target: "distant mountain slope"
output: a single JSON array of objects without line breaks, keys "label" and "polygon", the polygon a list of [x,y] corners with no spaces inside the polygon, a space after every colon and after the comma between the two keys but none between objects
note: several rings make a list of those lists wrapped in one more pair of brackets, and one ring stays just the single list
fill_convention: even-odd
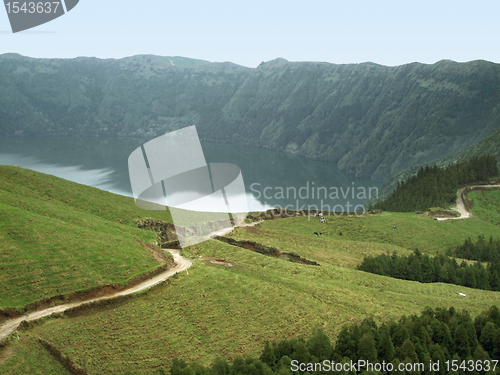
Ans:
[{"label": "distant mountain slope", "polygon": [[[431,166],[436,165],[440,167],[445,167],[449,165],[454,165],[469,159],[473,157],[477,157],[485,155],[491,155],[495,157],[500,164],[500,129],[494,131],[489,135],[477,143],[460,151],[451,153],[429,163],[425,164]],[[412,176],[416,175],[420,167],[425,165],[415,165],[397,174],[384,183],[379,192],[379,198],[387,198],[396,186],[398,184],[396,183],[405,181]],[[371,200],[369,203],[373,204],[376,200]]]},{"label": "distant mountain slope", "polygon": [[386,200],[377,204],[374,208],[386,211],[406,212],[419,211],[423,211],[433,207],[445,207],[453,203],[457,200],[457,189],[461,186],[473,184],[479,184],[490,181],[499,175],[498,162],[492,155],[485,155],[480,157],[474,157],[456,164],[441,168],[435,165],[431,167],[428,166],[420,168],[417,173],[400,184]]},{"label": "distant mountain slope", "polygon": [[494,156],[500,163],[500,129],[494,131],[489,135],[477,143],[463,150],[443,156],[435,162],[440,166],[443,166],[451,164],[455,164],[465,160],[469,159],[474,156],[481,156],[487,154]]},{"label": "distant mountain slope", "polygon": [[93,58],[62,59],[34,59],[12,54],[0,55],[0,135],[65,135],[78,134],[131,136],[138,135],[152,137],[189,125],[197,125],[200,136],[213,141],[241,144],[292,152],[311,158],[336,162],[340,169],[356,176],[384,180],[413,165],[427,163],[451,152],[457,152],[473,144],[500,127],[500,65],[482,61],[463,63],[443,61],[430,65],[416,63],[395,67],[386,67],[371,63],[342,65],[306,62],[290,62],[280,59],[264,63],[253,70],[230,63],[214,63],[177,57],[136,56],[119,60],[101,60]]}]

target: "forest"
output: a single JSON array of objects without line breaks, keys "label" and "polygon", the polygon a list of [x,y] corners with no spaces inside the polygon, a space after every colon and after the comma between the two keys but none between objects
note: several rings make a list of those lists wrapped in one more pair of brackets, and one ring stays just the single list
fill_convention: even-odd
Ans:
[{"label": "forest", "polygon": [[372,208],[395,212],[403,212],[422,211],[434,207],[446,207],[456,201],[456,192],[458,187],[469,184],[489,181],[490,179],[498,176],[499,172],[496,159],[490,155],[484,155],[479,157],[475,156],[466,161],[443,168],[436,166],[429,166],[421,167],[416,174],[403,182],[399,182],[392,194],[384,201],[377,203]]},{"label": "forest", "polygon": [[[426,308],[420,315],[404,316],[396,322],[377,324],[371,317],[359,323],[344,327],[334,342],[319,328],[308,338],[293,338],[265,344],[259,358],[237,356],[230,364],[225,358],[217,358],[211,367],[207,368],[199,363],[187,363],[181,359],[176,359],[171,368],[171,375],[213,375],[226,374],[236,375],[243,374],[252,375],[291,374],[295,363],[321,363],[326,360],[330,363],[349,363],[361,360],[373,363],[386,363],[388,368],[392,365],[395,370],[400,364],[421,363],[425,365],[421,371],[404,371],[399,374],[445,375],[450,374],[489,374],[500,373],[495,359],[500,357],[500,311],[495,305],[474,319],[465,311],[459,312],[452,308]],[[359,367],[344,366],[349,370],[334,371],[341,374],[374,373]],[[300,374],[322,374],[333,373],[323,367],[321,371],[293,371]],[[437,371],[428,365],[431,361],[440,364]],[[378,371],[384,375],[388,371]]]},{"label": "forest", "polygon": [[[500,239],[490,238],[488,242],[483,236],[479,236],[477,241],[473,242],[470,238],[466,239],[463,244],[456,247],[447,249],[446,255],[440,254],[434,257],[424,254],[417,250],[408,256],[400,256],[394,252],[392,255],[384,254],[374,257],[366,257],[358,267],[359,270],[400,279],[426,283],[441,282],[485,290],[500,291]],[[459,264],[455,257],[464,259]],[[473,260],[477,262],[470,264],[466,260]]]},{"label": "forest", "polygon": [[447,255],[453,255],[460,258],[485,262],[498,262],[500,259],[500,239],[494,239],[491,237],[487,241],[482,234],[475,243],[469,238],[465,240],[463,244],[454,249],[450,248],[447,251]]}]

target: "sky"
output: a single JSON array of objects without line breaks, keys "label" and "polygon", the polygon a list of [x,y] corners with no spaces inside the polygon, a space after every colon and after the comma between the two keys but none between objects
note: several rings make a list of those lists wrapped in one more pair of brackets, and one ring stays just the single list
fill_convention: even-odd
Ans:
[{"label": "sky", "polygon": [[321,61],[333,63],[359,63],[368,61],[391,66],[414,62],[434,63],[445,58],[461,62],[481,59],[500,63],[500,0],[488,0],[473,2],[440,0],[396,1],[333,0],[300,2],[296,1],[266,0],[241,1],[233,0],[174,1],[166,0],[81,0],[75,8],[62,17],[24,32],[12,34],[6,10],[0,9],[0,54],[13,52],[32,57],[51,58],[72,58],[80,56],[91,56],[101,58],[119,58],[140,54],[189,57],[211,61],[229,61],[250,67],[281,57],[291,61]]}]

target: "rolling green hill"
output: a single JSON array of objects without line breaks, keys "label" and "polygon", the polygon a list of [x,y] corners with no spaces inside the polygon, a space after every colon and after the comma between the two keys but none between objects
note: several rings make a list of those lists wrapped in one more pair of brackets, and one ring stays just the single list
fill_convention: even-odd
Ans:
[{"label": "rolling green hill", "polygon": [[1,136],[52,135],[96,135],[153,137],[185,126],[196,125],[201,137],[208,140],[287,151],[311,158],[336,162],[341,170],[359,177],[369,177],[381,181],[416,164],[428,163],[450,152],[456,152],[474,144],[500,127],[500,65],[483,61],[461,63],[442,61],[432,65],[414,63],[396,67],[388,67],[369,63],[342,65],[306,62],[291,62],[281,59],[263,63],[253,70],[230,63],[215,63],[178,57],[164,57],[144,55],[117,60],[101,60],[93,58],[61,59],[34,59],[12,54],[0,55],[0,132]]},{"label": "rolling green hill", "polygon": [[26,307],[32,309],[40,302],[51,300],[59,302],[75,292],[88,292],[97,288],[112,285],[118,288],[164,268],[147,249],[153,247],[140,244],[151,244],[157,240],[154,233],[138,229],[134,221],[147,215],[169,221],[169,212],[146,212],[136,207],[133,199],[113,194],[51,176],[12,166],[0,166],[0,271],[0,309],[7,311],[11,308],[22,309]]},{"label": "rolling green hill", "polygon": [[[186,251],[196,261],[188,274],[184,273],[148,292],[127,300],[67,313],[59,318],[49,319],[32,329],[20,333],[21,341],[15,340],[11,347],[29,357],[40,350],[39,338],[48,342],[89,373],[123,374],[127,371],[139,374],[158,374],[160,369],[167,370],[175,357],[209,364],[220,355],[232,360],[239,354],[258,356],[266,340],[275,340],[302,335],[309,335],[314,328],[321,327],[332,337],[336,336],[344,325],[371,317],[377,322],[387,322],[405,315],[418,314],[427,306],[466,309],[474,316],[493,305],[500,305],[500,293],[477,290],[446,284],[423,284],[374,275],[352,269],[333,266],[326,262],[319,266],[308,266],[266,256],[211,239]],[[25,361],[24,357],[13,356],[0,369],[6,372]],[[214,258],[226,258],[226,266],[211,263]],[[470,297],[466,299],[459,296],[458,292],[464,292]]]},{"label": "rolling green hill", "polygon": [[[415,249],[433,255],[480,235],[498,237],[500,229],[491,219],[481,220],[484,216],[461,220],[439,222],[422,215],[385,212],[378,215],[327,217],[325,224],[306,216],[264,221],[256,226],[239,228],[227,236],[237,243],[248,242],[294,254],[320,264],[309,265],[259,253],[213,239],[185,249],[181,253],[195,262],[191,268],[142,293],[92,305],[85,305],[31,324],[12,334],[0,352],[0,373],[16,374],[57,372],[64,374],[70,367],[91,374],[166,374],[175,357],[210,365],[219,355],[231,360],[240,355],[259,355],[265,342],[310,334],[313,329],[320,327],[332,338],[337,336],[344,326],[371,318],[378,324],[395,320],[404,315],[420,314],[427,306],[468,310],[472,318],[493,305],[500,306],[500,293],[440,283],[426,284],[389,278],[356,270],[364,257],[395,251],[404,256]],[[0,219],[1,243],[10,245],[1,254],[23,278],[13,278],[8,267],[0,267],[1,289],[11,290],[18,281],[19,305],[40,298],[27,286],[44,274],[43,289],[46,297],[55,289],[79,290],[81,283],[126,283],[133,269],[138,275],[158,267],[148,252],[136,243],[136,239],[150,243],[156,240],[153,233],[137,229],[134,222],[144,214],[130,199],[20,168],[0,167],[0,193],[2,208]],[[146,212],[154,218],[169,221],[168,212]],[[487,210],[488,205],[476,197],[475,205]],[[27,275],[26,268],[39,271]],[[315,236],[314,231],[323,233],[321,237]],[[467,293],[467,298],[460,297],[459,293]],[[222,257],[226,262],[215,262]]]}]

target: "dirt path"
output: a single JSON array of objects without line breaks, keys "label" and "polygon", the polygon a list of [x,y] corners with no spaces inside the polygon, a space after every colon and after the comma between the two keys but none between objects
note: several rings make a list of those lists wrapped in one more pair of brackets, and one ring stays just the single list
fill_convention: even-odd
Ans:
[{"label": "dirt path", "polygon": [[[457,203],[456,207],[452,208],[452,209],[460,214],[460,216],[459,217],[447,218],[437,218],[438,221],[463,219],[467,219],[473,215],[469,212],[465,206],[462,196],[463,193],[466,188],[464,187],[457,190]],[[500,185],[477,185],[468,187],[467,188],[471,188],[471,189],[480,187],[483,188],[491,188],[500,187]]]},{"label": "dirt path", "polygon": [[[95,301],[113,298],[126,295],[147,289],[165,280],[169,277],[177,273],[188,269],[192,265],[191,261],[185,258],[180,255],[180,250],[167,249],[173,256],[176,265],[172,268],[150,279],[144,281],[134,286],[111,295],[96,298],[84,301],[80,301],[57,306],[34,312],[5,322],[0,328],[0,340],[7,336],[15,330],[23,320],[32,321],[52,314],[56,312],[62,312],[85,303],[90,303]],[[212,233],[212,237],[225,235],[231,232],[235,228],[226,228]],[[253,226],[263,221],[258,222],[244,223],[239,226]]]},{"label": "dirt path", "polygon": [[113,298],[126,295],[147,289],[165,280],[169,277],[177,273],[188,269],[192,265],[191,261],[185,258],[180,255],[180,250],[175,250],[167,249],[173,256],[176,265],[172,268],[150,279],[144,281],[130,288],[121,291],[109,296],[100,297],[84,301],[80,301],[57,306],[34,312],[15,319],[9,320],[0,327],[0,340],[7,336],[15,330],[23,320],[32,321],[52,314],[56,312],[62,312],[69,309],[86,303],[90,303],[95,301]]}]

